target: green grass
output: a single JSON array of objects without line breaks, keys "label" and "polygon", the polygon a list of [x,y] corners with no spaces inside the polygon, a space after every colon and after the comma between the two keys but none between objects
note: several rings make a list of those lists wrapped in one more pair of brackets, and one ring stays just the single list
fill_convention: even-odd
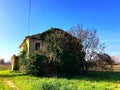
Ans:
[{"label": "green grass", "polygon": [[[8,78],[9,80],[13,81],[16,86],[21,90],[120,90],[120,73],[116,72],[89,72],[83,75],[83,74],[79,76],[73,77],[69,77],[67,78],[63,77],[59,78],[53,77],[54,78],[36,77],[30,76],[15,72],[5,71],[0,71],[0,79],[4,78]],[[1,81],[0,80],[0,90],[11,90],[7,87],[5,86],[3,82]],[[8,88],[6,89],[2,89],[4,88]],[[2,86],[1,83],[2,83],[3,83]]]}]

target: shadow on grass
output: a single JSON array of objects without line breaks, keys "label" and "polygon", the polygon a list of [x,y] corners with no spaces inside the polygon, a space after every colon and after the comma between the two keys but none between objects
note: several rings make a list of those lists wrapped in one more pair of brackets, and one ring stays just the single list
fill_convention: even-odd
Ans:
[{"label": "shadow on grass", "polygon": [[0,77],[10,77],[21,76],[25,76],[27,74],[18,74],[16,75],[0,75]]},{"label": "shadow on grass", "polygon": [[[42,78],[54,78],[65,79],[63,78],[70,80],[74,79],[75,80],[79,80],[94,81],[98,81],[96,82],[103,81],[112,82],[116,82],[120,83],[120,72],[110,72],[106,71],[108,72],[102,71],[89,71],[87,72],[79,74],[81,75],[75,76],[59,76],[55,77],[57,76],[53,77],[39,77]],[[17,72],[9,72],[11,73],[4,74],[0,74],[0,77],[12,77],[10,78],[18,76],[24,76],[28,74],[24,74]]]},{"label": "shadow on grass", "polygon": [[110,72],[106,71],[108,72],[102,71],[88,71],[90,72],[83,73],[78,76],[69,77],[68,79],[74,79],[78,80],[82,79],[90,81],[99,81],[97,82],[101,81],[114,82],[120,82],[120,72]]},{"label": "shadow on grass", "polygon": [[13,77],[20,76],[24,76],[28,74],[23,74],[19,72],[13,71],[9,71],[11,72],[5,73],[0,74],[0,77],[7,77],[5,78],[9,77]]}]

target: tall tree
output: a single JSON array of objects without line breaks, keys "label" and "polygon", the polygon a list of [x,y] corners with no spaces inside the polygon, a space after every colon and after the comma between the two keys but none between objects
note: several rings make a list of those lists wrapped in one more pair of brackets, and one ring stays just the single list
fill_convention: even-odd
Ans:
[{"label": "tall tree", "polygon": [[54,69],[58,69],[53,71],[59,71],[60,73],[69,74],[69,75],[74,74],[80,72],[77,70],[81,70],[78,68],[80,68],[79,66],[84,60],[84,56],[85,54],[83,50],[82,52],[82,45],[80,41],[78,41],[78,39],[74,37],[70,34],[60,29],[56,30],[54,27],[54,32],[46,36],[45,40],[46,46],[46,56],[49,58],[50,62],[54,63],[53,66],[54,64]]},{"label": "tall tree", "polygon": [[95,54],[99,53],[103,53],[104,52],[104,48],[105,48],[104,44],[103,44],[99,42],[99,38],[97,34],[97,31],[95,29],[91,30],[88,29],[86,30],[83,29],[82,25],[78,24],[78,25],[72,27],[69,32],[71,34],[77,38],[81,41],[82,41],[83,48],[83,52],[84,50],[86,52],[85,59],[87,61],[91,61],[95,59],[93,59],[95,55]]}]

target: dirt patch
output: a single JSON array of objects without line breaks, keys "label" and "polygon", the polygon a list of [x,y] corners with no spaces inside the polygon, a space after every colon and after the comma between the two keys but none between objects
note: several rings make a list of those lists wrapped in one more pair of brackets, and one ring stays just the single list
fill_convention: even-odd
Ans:
[{"label": "dirt patch", "polygon": [[120,90],[120,83],[116,83],[115,88],[115,90]]},{"label": "dirt patch", "polygon": [[19,90],[19,89],[13,82],[6,78],[3,79],[3,80],[5,84],[9,85],[8,86],[14,90]]}]

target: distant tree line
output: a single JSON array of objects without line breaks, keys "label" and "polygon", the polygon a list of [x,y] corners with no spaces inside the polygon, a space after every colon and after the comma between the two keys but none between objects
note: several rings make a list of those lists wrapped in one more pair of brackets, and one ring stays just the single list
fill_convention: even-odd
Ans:
[{"label": "distant tree line", "polygon": [[0,64],[5,64],[4,59],[2,57],[0,60]]}]

